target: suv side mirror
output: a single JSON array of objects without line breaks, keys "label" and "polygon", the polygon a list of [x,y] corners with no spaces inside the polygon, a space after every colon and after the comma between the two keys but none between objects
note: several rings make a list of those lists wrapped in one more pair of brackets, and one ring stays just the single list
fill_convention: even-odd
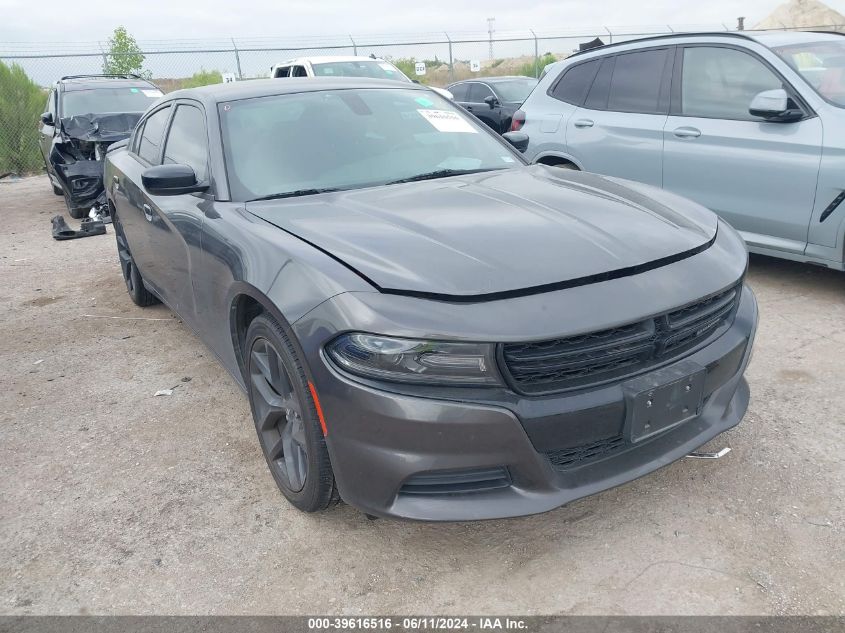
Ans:
[{"label": "suv side mirror", "polygon": [[206,183],[198,183],[194,171],[190,166],[181,164],[165,164],[149,167],[142,172],[141,178],[144,188],[153,195],[178,195],[206,191],[210,186]]},{"label": "suv side mirror", "polygon": [[803,112],[797,108],[789,108],[790,100],[787,92],[783,89],[766,90],[759,93],[753,98],[749,108],[749,113],[753,116],[760,117],[772,122],[788,122],[797,120],[803,117]]},{"label": "suv side mirror", "polygon": [[40,119],[43,124],[49,126],[54,126],[54,121],[53,114],[49,111],[41,114]]},{"label": "suv side mirror", "polygon": [[484,102],[488,105],[490,109],[493,109],[498,103],[498,99],[494,96],[490,95],[484,98]]},{"label": "suv side mirror", "polygon": [[526,133],[518,131],[510,131],[503,134],[501,136],[517,150],[522,153],[524,153],[528,147],[529,143],[529,137]]}]

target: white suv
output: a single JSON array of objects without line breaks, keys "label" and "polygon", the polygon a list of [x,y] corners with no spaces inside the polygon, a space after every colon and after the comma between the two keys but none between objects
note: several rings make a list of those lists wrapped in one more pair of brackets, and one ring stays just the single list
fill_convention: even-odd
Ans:
[{"label": "white suv", "polygon": [[[390,79],[405,82],[413,82],[404,73],[391,63],[383,59],[359,56],[324,56],[320,57],[306,57],[289,60],[272,66],[271,71],[271,78],[302,77],[366,77],[380,79]],[[429,86],[433,90],[447,98],[453,99],[452,93],[445,89]]]}]

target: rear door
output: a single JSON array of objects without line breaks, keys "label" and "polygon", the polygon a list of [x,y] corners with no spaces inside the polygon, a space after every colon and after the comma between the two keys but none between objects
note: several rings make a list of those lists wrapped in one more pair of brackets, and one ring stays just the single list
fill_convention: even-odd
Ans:
[{"label": "rear door", "polygon": [[662,184],[663,129],[668,115],[673,55],[673,47],[659,47],[629,52],[603,58],[597,68],[595,59],[587,70],[595,74],[582,101],[567,121],[566,144],[569,152],[585,170],[634,180],[658,186]]},{"label": "rear door", "polygon": [[[703,204],[724,218],[742,233],[749,245],[800,253],[804,250],[813,207],[822,146],[822,121],[806,107],[785,79],[763,60],[749,51],[732,46],[690,45],[679,49],[672,97],[672,112],[665,124],[664,187]],[[750,101],[760,91],[784,88],[793,96],[793,104],[805,110],[805,118],[793,122],[769,122],[749,114]]]},{"label": "rear door", "polygon": [[153,213],[153,204],[142,185],[141,178],[143,172],[147,167],[160,164],[164,134],[173,109],[172,104],[168,103],[149,114],[140,124],[125,160],[121,160],[122,174],[115,174],[119,181],[114,184],[114,198],[118,219],[123,230],[133,259],[145,281],[151,285],[157,294],[166,298],[160,286],[159,275],[162,265],[157,259],[152,233]]}]

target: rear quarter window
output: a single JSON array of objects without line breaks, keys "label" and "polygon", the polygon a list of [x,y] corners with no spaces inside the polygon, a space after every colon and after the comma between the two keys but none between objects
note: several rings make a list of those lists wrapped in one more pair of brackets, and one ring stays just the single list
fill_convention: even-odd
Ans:
[{"label": "rear quarter window", "polygon": [[581,105],[598,71],[602,59],[595,59],[572,66],[564,70],[549,92],[550,96],[561,101],[575,105]]}]

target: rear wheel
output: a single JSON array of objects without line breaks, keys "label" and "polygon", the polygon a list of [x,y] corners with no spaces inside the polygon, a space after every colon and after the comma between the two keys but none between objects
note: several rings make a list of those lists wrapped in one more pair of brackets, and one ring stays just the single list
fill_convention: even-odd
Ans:
[{"label": "rear wheel", "polygon": [[116,215],[113,215],[113,224],[116,238],[119,260],[129,296],[137,306],[145,307],[159,303],[158,298],[154,295],[144,286],[142,277],[132,257],[121,225]]},{"label": "rear wheel", "polygon": [[304,371],[295,349],[281,325],[269,315],[263,314],[254,319],[247,330],[245,347],[247,366],[247,384],[250,404],[260,444],[269,468],[277,485],[287,499],[300,510],[310,512],[324,510],[338,500],[333,473],[316,409]]}]

